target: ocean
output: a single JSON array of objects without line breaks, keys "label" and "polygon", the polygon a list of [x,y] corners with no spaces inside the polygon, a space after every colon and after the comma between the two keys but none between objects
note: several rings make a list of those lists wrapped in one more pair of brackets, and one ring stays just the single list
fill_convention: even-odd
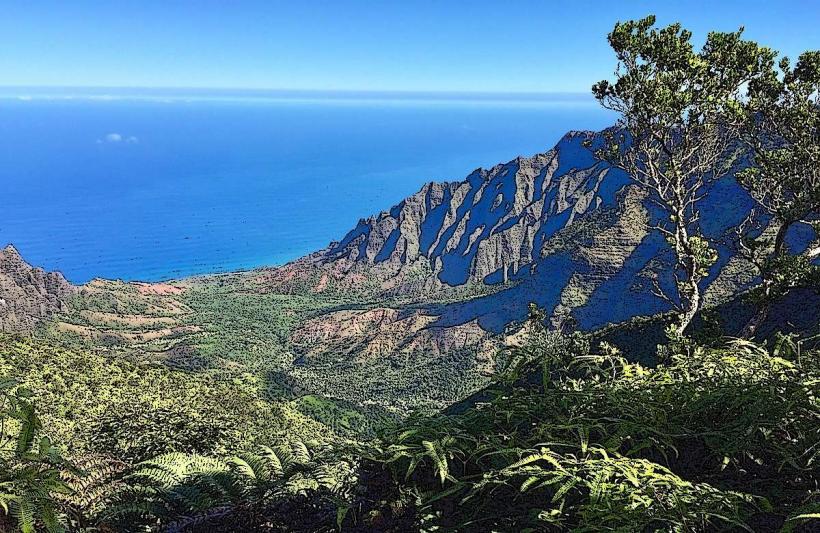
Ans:
[{"label": "ocean", "polygon": [[565,132],[574,129],[602,129],[615,121],[590,98],[565,96],[521,98],[446,97],[402,95],[349,96],[315,95],[183,97],[179,95],[115,96],[97,94],[92,97],[37,96],[0,96],[0,247],[11,242],[31,264],[63,272],[69,280],[81,284],[93,278],[156,281],[193,275],[281,264],[339,240],[361,218],[385,210],[430,181],[458,181],[475,169],[550,149]]}]

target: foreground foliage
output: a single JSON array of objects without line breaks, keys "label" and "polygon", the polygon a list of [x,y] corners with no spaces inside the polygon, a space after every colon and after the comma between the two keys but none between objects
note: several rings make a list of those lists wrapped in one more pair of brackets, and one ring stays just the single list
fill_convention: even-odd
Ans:
[{"label": "foreground foliage", "polygon": [[[811,518],[810,507],[818,504],[820,476],[820,362],[815,354],[796,354],[784,345],[774,354],[746,341],[734,341],[722,349],[694,348],[653,369],[628,362],[615,351],[593,356],[583,351],[583,341],[573,343],[552,333],[543,333],[517,356],[525,361],[515,367],[510,384],[496,389],[491,400],[456,415],[419,419],[388,434],[381,448],[373,455],[371,468],[388,468],[396,485],[396,496],[413,505],[420,525],[453,530],[570,529],[574,531],[639,530],[701,531],[749,527],[763,531],[787,527]],[[568,353],[565,348],[573,346],[582,352]]]},{"label": "foreground foliage", "polygon": [[128,462],[138,462],[167,452],[230,453],[269,442],[286,433],[296,437],[333,436],[324,426],[300,414],[287,403],[265,401],[263,380],[246,373],[214,372],[189,372],[171,369],[159,364],[140,364],[118,357],[111,358],[85,351],[66,349],[46,343],[0,335],[0,375],[15,377],[30,390],[46,431],[75,458],[89,453],[106,454]]},{"label": "foreground foliage", "polygon": [[[447,531],[537,530],[618,531],[811,530],[820,506],[820,358],[790,337],[781,337],[771,350],[739,339],[717,348],[678,340],[663,349],[666,360],[654,368],[631,362],[606,343],[593,355],[588,338],[577,334],[569,337],[535,327],[528,341],[511,353],[508,369],[492,388],[441,415],[410,418],[373,442],[355,445],[298,439],[295,433],[264,433],[239,411],[245,445],[204,440],[202,445],[161,439],[163,435],[177,436],[177,425],[157,415],[151,424],[140,423],[136,411],[119,429],[100,423],[70,439],[79,426],[71,403],[79,400],[102,420],[101,408],[115,396],[85,397],[78,381],[67,395],[53,370],[48,381],[29,367],[21,377],[41,390],[31,393],[13,381],[4,382],[2,504],[6,521],[24,530],[104,530],[231,531],[240,526],[247,531]],[[148,434],[163,444],[152,457],[139,457],[126,444],[111,445],[113,437],[142,443]],[[38,347],[35,342],[7,339],[6,352],[68,354]],[[43,435],[45,431],[68,438],[71,465]],[[63,408],[43,410],[45,424],[35,416],[35,406],[59,405],[49,386],[57,387]],[[176,395],[189,405],[178,412],[197,405],[191,397]],[[233,389],[219,390],[224,403]]]},{"label": "foreground foliage", "polygon": [[[261,446],[255,451],[224,458],[176,453],[163,455],[137,465],[123,478],[125,482],[111,497],[111,505],[97,516],[98,522],[122,531],[139,526],[162,524],[164,529],[174,531],[197,529],[234,528],[252,529],[264,525],[268,529],[282,529],[298,524],[299,519],[292,514],[298,507],[305,517],[304,531],[329,520],[337,494],[350,470],[328,453],[332,450],[308,445],[301,440],[290,440],[271,446]],[[304,502],[301,506],[293,501],[300,499]]]},{"label": "foreground foliage", "polygon": [[0,530],[5,531],[8,525],[3,523],[11,519],[22,532],[29,533],[41,528],[51,532],[63,530],[63,524],[57,509],[56,496],[71,491],[60,479],[60,472],[71,468],[47,437],[37,437],[41,425],[30,398],[32,393],[11,379],[1,379],[0,384],[0,508],[5,514],[6,521],[0,517]]}]

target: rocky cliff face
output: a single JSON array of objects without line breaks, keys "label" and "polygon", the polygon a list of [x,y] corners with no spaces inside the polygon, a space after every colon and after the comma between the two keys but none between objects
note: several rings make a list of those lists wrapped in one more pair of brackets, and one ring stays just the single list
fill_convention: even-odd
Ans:
[{"label": "rocky cliff face", "polygon": [[58,272],[47,273],[42,269],[33,267],[25,262],[15,248],[10,245],[0,251],[0,332],[20,332],[29,331],[40,321],[61,310],[66,299],[78,290]]},{"label": "rocky cliff face", "polygon": [[557,231],[570,225],[589,211],[614,204],[616,191],[626,183],[625,177],[594,158],[591,151],[583,147],[583,141],[596,138],[592,133],[574,132],[565,136],[553,150],[528,158],[520,157],[487,170],[479,168],[459,183],[431,183],[390,210],[363,220],[339,242],[328,248],[324,260],[332,262],[341,260],[379,265],[395,272],[422,259],[429,264],[432,274],[440,283],[457,286],[470,282],[494,283],[508,281],[537,261],[545,244]]},{"label": "rocky cliff face", "polygon": [[[308,286],[311,291],[367,291],[377,298],[396,296],[417,301],[451,301],[445,305],[420,306],[417,311],[434,317],[430,327],[452,327],[473,322],[496,334],[511,322],[525,318],[528,302],[534,302],[550,311],[556,327],[569,322],[587,329],[645,314],[667,311],[668,305],[650,292],[651,280],[656,277],[663,286],[671,284],[667,246],[659,234],[648,229],[657,213],[624,173],[596,159],[593,152],[601,137],[593,132],[571,132],[550,151],[527,158],[520,157],[487,170],[479,168],[461,182],[431,183],[389,210],[361,221],[342,239],[326,249],[281,268],[260,274],[260,284],[277,290]],[[732,178],[718,182],[702,206],[704,232],[718,242],[730,228],[740,222],[752,206],[751,200]],[[735,275],[747,271],[734,257],[731,248],[720,245],[720,261],[712,270],[712,276],[704,283],[710,303],[716,303],[752,282],[752,277]]]}]

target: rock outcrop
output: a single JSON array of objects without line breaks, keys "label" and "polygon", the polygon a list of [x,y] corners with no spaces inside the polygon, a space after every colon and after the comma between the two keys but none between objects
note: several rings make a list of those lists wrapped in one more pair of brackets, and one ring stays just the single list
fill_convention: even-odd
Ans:
[{"label": "rock outcrop", "polygon": [[345,358],[352,357],[354,361],[365,361],[369,358],[410,354],[420,352],[438,356],[459,350],[472,350],[489,360],[501,346],[492,340],[489,334],[474,322],[447,328],[438,328],[432,325],[437,317],[426,315],[419,312],[385,308],[376,308],[365,310],[344,310],[331,312],[309,320],[299,326],[290,337],[295,350],[306,358],[331,353]]},{"label": "rock outcrop", "polygon": [[59,272],[46,272],[40,268],[33,267],[24,261],[16,249],[10,245],[0,250],[0,332],[24,332],[31,331],[37,323],[60,311],[68,298],[77,292],[77,288],[71,284]]}]

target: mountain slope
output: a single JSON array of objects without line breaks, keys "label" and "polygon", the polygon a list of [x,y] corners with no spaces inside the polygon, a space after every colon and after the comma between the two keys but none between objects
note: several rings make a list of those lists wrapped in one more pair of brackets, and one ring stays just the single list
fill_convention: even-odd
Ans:
[{"label": "mountain slope", "polygon": [[[429,326],[443,329],[474,322],[493,334],[526,316],[528,302],[534,302],[548,310],[556,327],[570,322],[586,329],[668,310],[668,304],[651,293],[651,279],[657,279],[662,286],[671,287],[670,256],[662,236],[649,228],[659,217],[639,188],[621,171],[611,168],[593,155],[601,136],[591,132],[570,132],[551,151],[499,165],[487,170],[479,169],[460,182],[426,184],[420,191],[386,211],[362,220],[339,241],[318,252],[280,268],[259,273],[257,279],[263,290],[366,294],[375,299],[394,298],[403,302],[411,301],[422,314],[436,317]],[[703,233],[722,244],[730,229],[742,221],[753,205],[749,195],[730,177],[715,183],[703,205]],[[704,284],[708,304],[718,304],[754,282],[751,272],[726,244],[717,245],[721,258]],[[798,246],[806,246],[815,236],[797,236]]]},{"label": "mountain slope", "polygon": [[[504,280],[514,276],[524,267],[532,263],[541,247],[561,227],[570,224],[589,209],[612,203],[615,188],[624,183],[623,175],[604,181],[610,169],[592,159],[588,150],[579,151],[579,144],[591,136],[584,133],[574,133],[566,136],[552,151],[529,158],[521,157],[488,170],[478,169],[460,183],[428,184],[418,193],[379,216],[364,220],[339,243],[330,247],[327,254],[329,260],[347,259],[398,266],[423,258],[429,260],[434,274],[440,282],[455,286],[471,281],[475,282]],[[610,186],[607,190],[601,188],[603,182]]]}]

